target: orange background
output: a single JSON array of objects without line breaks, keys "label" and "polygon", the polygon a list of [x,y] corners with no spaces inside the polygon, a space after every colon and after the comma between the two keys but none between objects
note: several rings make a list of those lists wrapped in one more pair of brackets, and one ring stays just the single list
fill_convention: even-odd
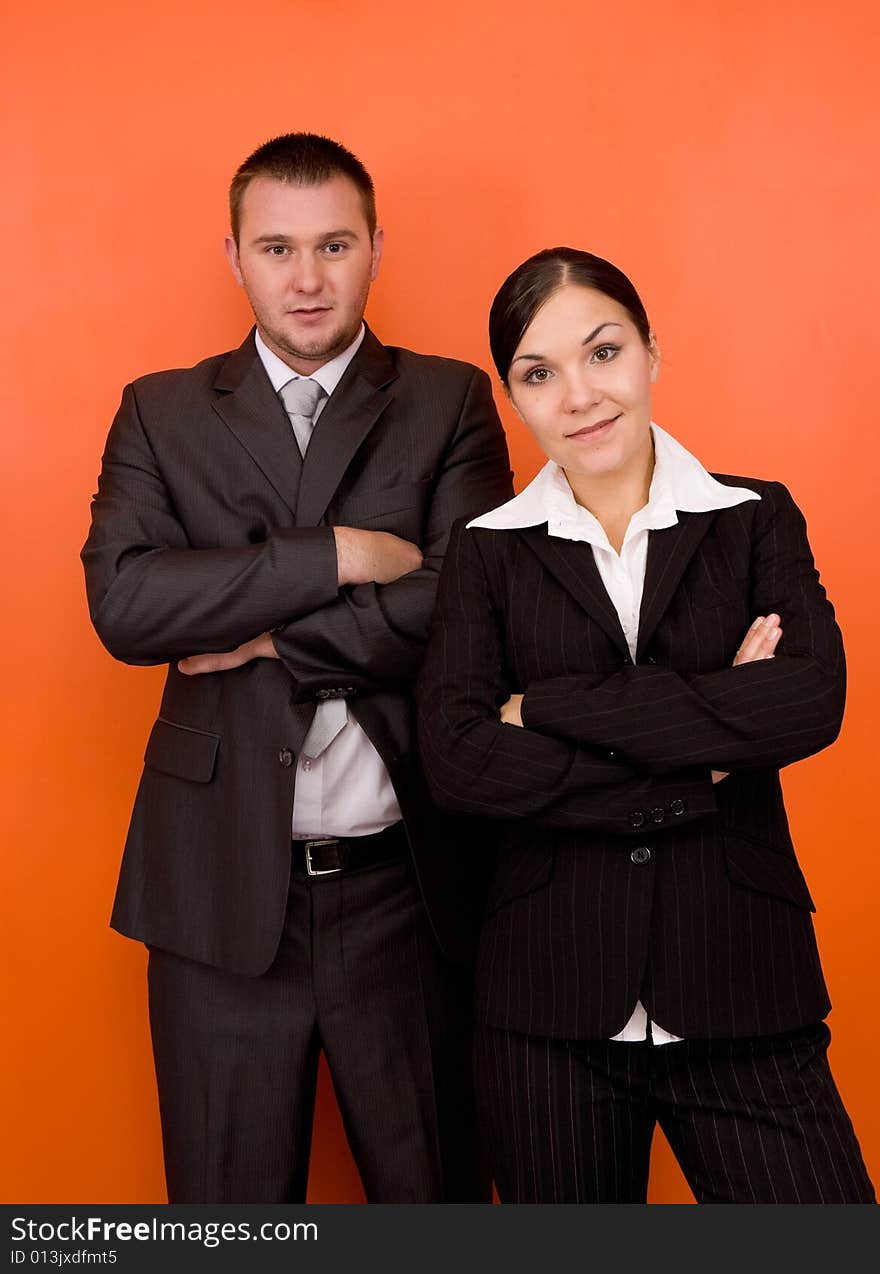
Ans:
[{"label": "orange background", "polygon": [[[163,672],[115,665],[89,629],[78,558],[106,431],[127,379],[238,345],[250,319],[221,255],[227,183],[238,162],[268,136],[298,128],[330,133],[360,154],[376,180],[388,249],[368,315],[384,341],[489,365],[485,314],[505,274],[531,251],[560,242],[591,249],[621,264],[641,290],[665,354],[655,416],[715,470],[784,479],[807,514],[814,549],[846,635],[851,681],[845,730],[833,750],[794,767],[785,780],[796,844],[819,907],[817,931],[834,1003],[832,1063],[875,1179],[880,1173],[877,1000],[877,689],[876,589],[878,278],[877,72],[880,20],[874,0],[829,6],[826,0],[614,0],[451,0],[440,8],[398,0],[264,0],[256,6],[201,0],[133,7],[106,0],[16,6],[5,22],[6,190],[2,205],[8,360],[0,380],[4,407],[5,679],[10,711],[2,735],[6,1045],[3,1056],[13,1151],[4,1156],[0,1199],[19,1202],[151,1202],[165,1199],[148,1035],[143,950],[106,928],[118,859]],[[318,1109],[310,1193],[313,1202],[362,1198],[325,1074]],[[656,1146],[650,1197],[666,1203],[690,1198],[666,1147]],[[537,470],[538,456],[502,403],[520,486]]]}]

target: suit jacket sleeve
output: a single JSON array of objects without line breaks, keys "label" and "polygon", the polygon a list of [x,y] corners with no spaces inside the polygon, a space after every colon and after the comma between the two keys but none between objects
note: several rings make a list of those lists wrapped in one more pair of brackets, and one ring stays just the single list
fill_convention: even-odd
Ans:
[{"label": "suit jacket sleeve", "polygon": [[716,812],[716,804],[708,770],[682,770],[658,780],[636,773],[631,767],[591,748],[580,747],[499,721],[499,707],[512,691],[504,682],[500,616],[493,611],[489,582],[476,538],[461,522],[454,528],[441,578],[432,633],[417,690],[420,748],[425,772],[434,801],[453,812],[509,819],[523,816],[554,826],[634,834],[633,810],[665,805],[681,823]]},{"label": "suit jacket sleeve", "polygon": [[301,615],[271,634],[276,650],[295,680],[294,700],[311,699],[318,689],[335,685],[341,677],[357,692],[412,685],[421,662],[436,594],[437,581],[452,523],[461,516],[473,516],[508,499],[512,495],[511,474],[505,437],[494,405],[488,376],[475,368],[463,399],[459,418],[433,490],[424,539],[422,568],[387,585],[368,584],[342,589],[332,604],[313,614]]},{"label": "suit jacket sleeve", "polygon": [[225,548],[192,548],[157,462],[139,412],[135,386],[127,386],[108,438],[97,493],[93,499],[91,528],[82,553],[92,623],[108,650],[117,658],[132,664],[159,664],[199,652],[227,650],[296,615],[310,612],[335,599],[338,590],[335,544],[331,528],[275,529],[263,543]]},{"label": "suit jacket sleeve", "polygon": [[845,663],[841,635],[813,562],[803,517],[784,485],[769,483],[757,508],[752,556],[752,605],[754,614],[780,613],[783,635],[775,658],[691,676],[658,666],[628,665],[600,683],[567,676],[531,684],[523,700],[523,720],[532,730],[585,745],[616,750],[639,770],[660,775],[684,765],[704,765],[728,771],[783,766],[828,746],[839,733],[845,698]]}]

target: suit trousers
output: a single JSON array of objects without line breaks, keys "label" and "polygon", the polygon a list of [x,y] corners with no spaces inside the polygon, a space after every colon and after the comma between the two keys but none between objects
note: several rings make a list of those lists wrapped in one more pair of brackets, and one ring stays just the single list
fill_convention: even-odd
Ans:
[{"label": "suit trousers", "polygon": [[283,938],[275,961],[262,977],[241,976],[150,948],[149,995],[169,1202],[301,1202],[305,1201],[319,1053],[326,1054],[349,1143],[369,1202],[403,1203],[488,1201],[490,1180],[480,1161],[472,1087],[471,979],[445,963],[431,932],[410,861],[315,878],[292,873]]},{"label": "suit trousers", "polygon": [[875,1200],[853,1129],[838,1093],[827,1062],[828,1028],[823,1022],[782,1034],[738,1039],[692,1040],[656,1046],[650,1042],[572,1041],[514,1033],[478,1025],[475,1046],[478,1106],[498,1192],[503,1203],[646,1203],[650,1147],[655,1125],[661,1126],[698,1203],[871,1203]]}]

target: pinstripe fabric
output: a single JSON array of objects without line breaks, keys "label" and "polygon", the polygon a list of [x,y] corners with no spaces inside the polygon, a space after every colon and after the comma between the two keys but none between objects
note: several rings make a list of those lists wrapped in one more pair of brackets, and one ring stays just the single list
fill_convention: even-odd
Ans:
[{"label": "pinstripe fabric", "polygon": [[744,1040],[690,1040],[664,1046],[596,1041],[580,1043],[517,1034],[485,1027],[478,1031],[476,1050],[478,1101],[501,1200],[513,1203],[642,1203],[646,1201],[650,1145],[655,1125],[661,1126],[699,1203],[804,1204],[873,1203],[874,1195],[853,1130],[827,1065],[828,1028],[822,1023],[788,1033]]},{"label": "pinstripe fabric", "polygon": [[[676,526],[651,533],[636,662],[631,662],[615,610],[603,587],[589,546],[551,539],[543,526],[506,532],[455,527],[441,580],[433,632],[419,685],[421,754],[434,798],[449,810],[499,818],[501,839],[479,954],[477,1005],[481,1021],[511,1030],[565,1038],[608,1038],[623,1028],[638,998],[665,1029],[685,1037],[746,1036],[781,1032],[822,1019],[830,1008],[811,925],[812,904],[789,834],[777,769],[832,742],[840,726],[845,680],[842,641],[810,555],[803,518],[781,485],[723,476],[720,481],[756,489],[762,500],[711,513],[682,513]],[[734,655],[753,616],[775,610],[782,615],[783,639],[776,659],[732,668]],[[499,724],[498,706],[513,692],[524,692],[523,729]],[[713,788],[709,767],[730,770],[731,776]]]}]

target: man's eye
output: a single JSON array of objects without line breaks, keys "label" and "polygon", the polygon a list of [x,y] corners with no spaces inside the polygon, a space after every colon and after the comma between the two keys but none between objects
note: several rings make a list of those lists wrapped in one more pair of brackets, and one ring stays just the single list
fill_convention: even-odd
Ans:
[{"label": "man's eye", "polygon": [[275,244],[269,246],[267,249],[268,254],[278,257],[285,255],[287,251],[285,245]]},{"label": "man's eye", "polygon": [[620,346],[612,344],[604,344],[595,349],[591,357],[591,361],[601,363],[605,363],[611,361],[616,356],[620,349]]},{"label": "man's eye", "polygon": [[541,384],[546,382],[550,378],[550,373],[548,369],[541,367],[537,367],[530,370],[523,379],[526,384]]},{"label": "man's eye", "polygon": [[326,244],[325,249],[329,255],[339,255],[344,251],[346,244],[337,242]]}]

